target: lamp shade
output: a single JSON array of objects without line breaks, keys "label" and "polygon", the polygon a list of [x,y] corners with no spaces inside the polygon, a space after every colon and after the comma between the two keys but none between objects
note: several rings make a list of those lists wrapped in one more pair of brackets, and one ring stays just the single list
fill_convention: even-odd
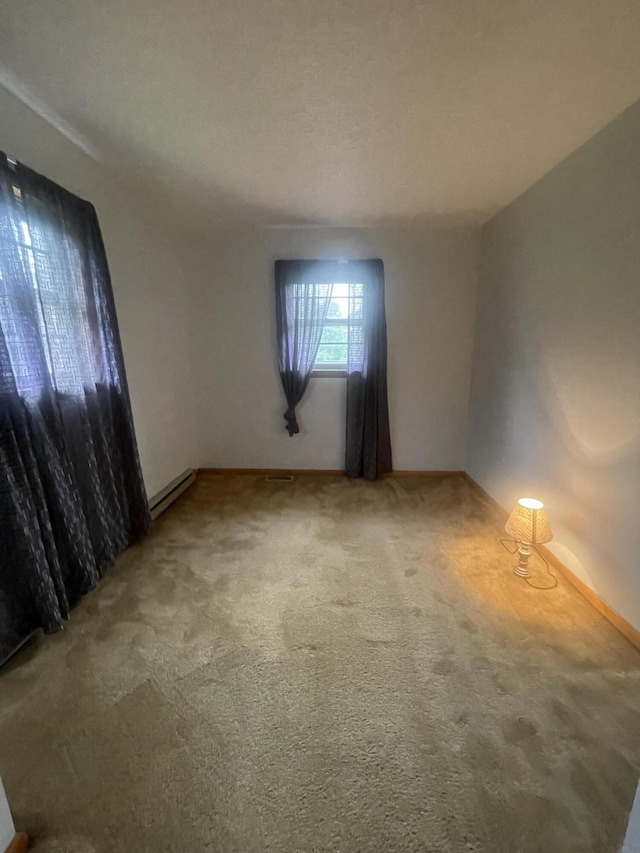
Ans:
[{"label": "lamp shade", "polygon": [[546,510],[543,503],[535,499],[529,498],[521,498],[516,504],[505,525],[505,529],[516,541],[532,544],[540,544],[548,542],[553,538]]}]

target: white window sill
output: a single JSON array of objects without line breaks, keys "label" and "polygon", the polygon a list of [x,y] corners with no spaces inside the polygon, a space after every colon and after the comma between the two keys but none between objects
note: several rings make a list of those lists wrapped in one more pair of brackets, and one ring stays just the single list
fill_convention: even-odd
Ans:
[{"label": "white window sill", "polygon": [[320,369],[314,369],[311,374],[311,378],[347,378],[347,369],[330,369],[326,370]]}]

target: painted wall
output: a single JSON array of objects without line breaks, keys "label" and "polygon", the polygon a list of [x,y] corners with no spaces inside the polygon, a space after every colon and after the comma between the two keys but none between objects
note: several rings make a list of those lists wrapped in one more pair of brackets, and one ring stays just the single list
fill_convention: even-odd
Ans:
[{"label": "painted wall", "polygon": [[0,781],[0,851],[5,851],[13,839],[15,834],[14,825],[1,778]]},{"label": "painted wall", "polygon": [[640,853],[640,784],[637,789],[631,813],[629,819],[627,831],[621,853]]},{"label": "painted wall", "polygon": [[148,493],[152,496],[185,469],[193,465],[195,453],[192,380],[189,359],[187,313],[182,238],[160,208],[133,191],[124,181],[122,175],[98,163],[15,97],[0,86],[0,149],[94,204],[98,213],[111,271],[143,470]]},{"label": "painted wall", "polygon": [[273,265],[275,258],[354,258],[381,257],[385,263],[388,336],[388,387],[394,463],[395,469],[456,469],[462,467],[466,434],[480,232],[469,228],[343,229],[299,227],[228,231],[194,255],[193,311],[193,361],[197,388],[199,465],[208,467],[344,468],[345,380],[313,378],[297,414],[302,434],[288,438],[283,417],[286,406],[277,367]]},{"label": "painted wall", "polygon": [[485,226],[482,233],[482,263],[470,412],[468,472],[506,508],[522,495],[537,496],[546,502],[556,537],[551,547],[570,568],[626,619],[640,629],[640,525],[637,520],[640,500],[640,214],[640,101],[568,158]]}]

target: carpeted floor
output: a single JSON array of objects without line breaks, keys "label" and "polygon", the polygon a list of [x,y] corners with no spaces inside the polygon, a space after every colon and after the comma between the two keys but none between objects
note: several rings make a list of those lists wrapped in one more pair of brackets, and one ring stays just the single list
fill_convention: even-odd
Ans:
[{"label": "carpeted floor", "polygon": [[640,655],[564,581],[552,592],[535,591],[511,575],[512,560],[498,541],[501,531],[482,501],[462,479],[399,478],[373,484],[326,477],[301,477],[292,484],[269,483],[254,477],[204,477],[158,521],[151,537],[126,553],[100,586],[78,605],[64,633],[32,643],[0,673],[0,769],[20,827],[35,835],[34,851],[152,853],[263,853],[338,853],[614,853],[622,840],[640,769]]}]

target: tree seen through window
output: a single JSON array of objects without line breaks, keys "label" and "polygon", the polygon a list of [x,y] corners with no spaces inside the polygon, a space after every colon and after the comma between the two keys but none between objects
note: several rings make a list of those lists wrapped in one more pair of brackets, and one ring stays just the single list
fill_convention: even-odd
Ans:
[{"label": "tree seen through window", "polygon": [[350,339],[353,335],[354,329],[359,329],[362,322],[362,285],[351,285],[347,283],[334,283],[332,290],[332,294],[314,366],[315,370],[346,370],[348,363],[348,355]]}]

